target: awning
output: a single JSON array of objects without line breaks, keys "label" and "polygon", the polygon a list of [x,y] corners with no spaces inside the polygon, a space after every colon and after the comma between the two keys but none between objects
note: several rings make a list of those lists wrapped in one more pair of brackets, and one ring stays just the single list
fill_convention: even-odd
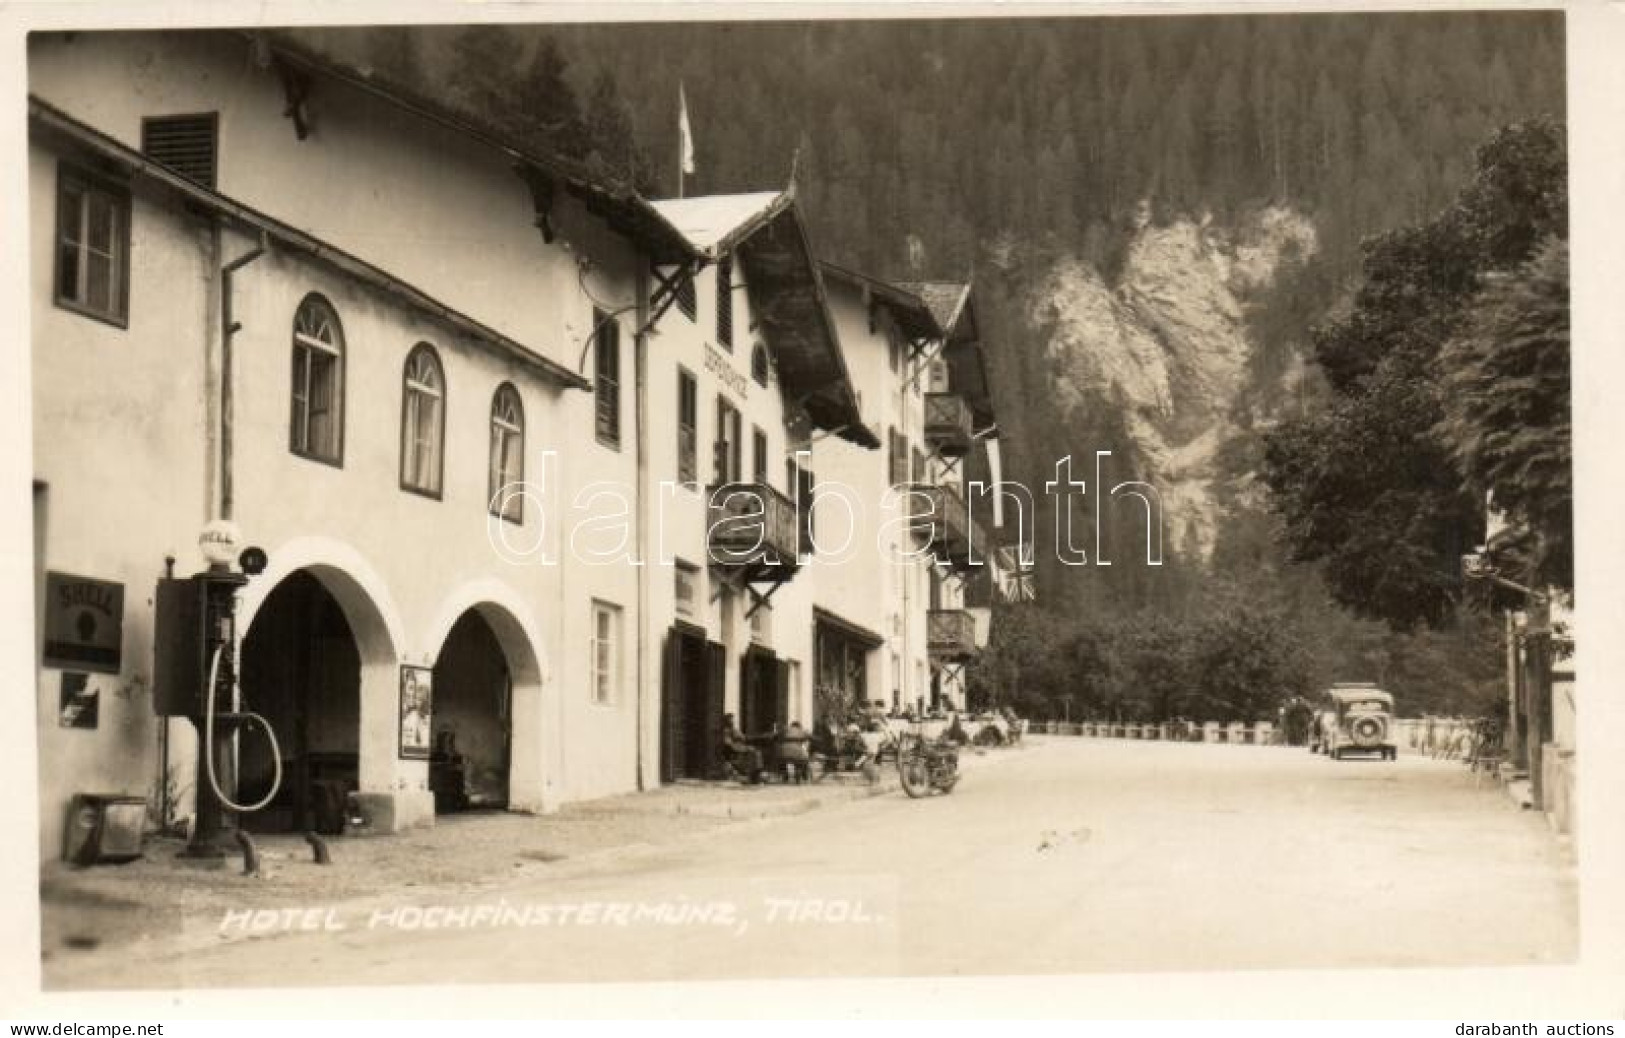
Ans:
[{"label": "awning", "polygon": [[879,648],[886,642],[882,636],[863,626],[850,621],[828,610],[814,606],[814,618],[816,624],[830,628],[859,643],[869,650]]}]

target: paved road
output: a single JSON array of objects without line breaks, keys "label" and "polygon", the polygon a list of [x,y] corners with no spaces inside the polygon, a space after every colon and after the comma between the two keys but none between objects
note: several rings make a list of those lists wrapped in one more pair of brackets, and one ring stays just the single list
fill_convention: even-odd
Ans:
[{"label": "paved road", "polygon": [[989,974],[1238,968],[1531,964],[1569,962],[1575,953],[1577,908],[1573,875],[1538,816],[1518,810],[1491,784],[1476,790],[1462,766],[1423,759],[1340,763],[1285,748],[1123,742],[1053,738],[970,772],[954,795],[915,802],[893,794],[789,818],[732,827],[717,837],[577,863],[492,893],[420,890],[336,909],[332,924],[346,929],[234,940],[169,961],[124,962],[99,971],[98,984],[167,986],[692,979],[825,975]]}]

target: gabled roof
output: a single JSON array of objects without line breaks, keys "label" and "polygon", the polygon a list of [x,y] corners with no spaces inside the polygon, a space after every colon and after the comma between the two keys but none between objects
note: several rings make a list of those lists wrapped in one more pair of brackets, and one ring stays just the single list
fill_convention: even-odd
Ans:
[{"label": "gabled roof", "polygon": [[918,282],[900,282],[898,286],[921,299],[930,311],[945,336],[952,332],[969,298],[971,287],[969,283],[944,281],[922,281]]},{"label": "gabled roof", "polygon": [[173,197],[214,214],[244,232],[298,252],[379,291],[562,386],[590,390],[593,385],[577,373],[446,304],[413,285],[340,248],[182,176],[119,141],[79,121],[37,97],[29,97],[30,135],[74,154],[92,159],[100,168],[115,168]]},{"label": "gabled roof", "polygon": [[865,292],[874,300],[888,309],[904,333],[915,339],[940,338],[944,333],[929,307],[919,296],[893,283],[825,261],[821,265],[826,275],[833,280],[851,285]]},{"label": "gabled roof", "polygon": [[814,426],[869,449],[879,448],[879,437],[865,426],[827,301],[820,271],[791,188],[781,192],[763,192],[657,201],[652,206],[672,225],[682,228],[689,248],[713,261],[732,254],[743,268],[752,311],[772,353],[784,394],[806,411]]},{"label": "gabled roof", "polygon": [[417,117],[436,124],[506,155],[521,170],[564,188],[615,230],[642,245],[657,262],[676,262],[692,255],[687,238],[670,225],[649,201],[640,196],[631,184],[583,161],[522,142],[481,115],[463,111],[373,71],[340,62],[281,33],[254,31],[240,33],[252,46],[262,48],[266,57],[292,68],[355,88]]},{"label": "gabled roof", "polygon": [[694,247],[713,259],[724,254],[739,240],[745,237],[791,202],[789,191],[767,191],[742,194],[705,196],[655,201],[652,207]]},{"label": "gabled roof", "polygon": [[974,413],[978,427],[992,426],[995,422],[989,381],[986,373],[984,349],[976,319],[972,289],[969,283],[944,281],[902,282],[901,287],[919,296],[931,311],[943,331],[945,357],[949,365],[954,390],[966,398]]}]

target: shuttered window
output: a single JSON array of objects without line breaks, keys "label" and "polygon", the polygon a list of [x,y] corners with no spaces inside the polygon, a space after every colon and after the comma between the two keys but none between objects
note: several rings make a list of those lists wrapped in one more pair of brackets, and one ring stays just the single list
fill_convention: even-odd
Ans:
[{"label": "shuttered window", "polygon": [[142,153],[193,182],[211,189],[216,188],[218,125],[217,113],[202,113],[145,118],[142,124]]},{"label": "shuttered window", "polygon": [[718,342],[731,352],[733,343],[732,272],[732,260],[725,258],[718,262],[716,277],[716,333]]},{"label": "shuttered window", "polygon": [[685,484],[695,484],[697,480],[697,381],[694,375],[684,369],[678,368],[678,480]]},{"label": "shuttered window", "polygon": [[620,359],[619,324],[607,314],[595,309],[592,314],[596,348],[596,429],[599,442],[618,450],[620,446]]},{"label": "shuttered window", "polygon": [[740,481],[742,466],[742,422],[740,412],[724,397],[719,396],[717,402],[717,431],[714,443],[714,484],[719,485]]},{"label": "shuttered window", "polygon": [[770,369],[768,354],[764,345],[757,343],[753,348],[751,360],[751,371],[753,380],[764,389],[769,385]]},{"label": "shuttered window", "polygon": [[894,428],[889,428],[888,433],[889,461],[889,482],[893,485],[905,483],[909,478],[909,461],[907,440]]},{"label": "shuttered window", "polygon": [[697,295],[692,277],[682,276],[677,284],[676,293],[676,303],[680,311],[692,321],[697,319]]}]

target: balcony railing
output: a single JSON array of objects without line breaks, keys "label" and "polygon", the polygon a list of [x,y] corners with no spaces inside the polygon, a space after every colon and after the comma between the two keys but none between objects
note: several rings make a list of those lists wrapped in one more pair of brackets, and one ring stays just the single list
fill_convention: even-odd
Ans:
[{"label": "balcony railing", "polygon": [[929,611],[927,619],[927,645],[929,654],[938,659],[963,660],[974,657],[977,653],[975,622],[970,612],[960,609],[940,609]]},{"label": "balcony railing", "polygon": [[736,482],[709,487],[708,542],[709,559],[714,564],[728,567],[761,565],[793,570],[799,566],[801,553],[809,541],[806,512],[798,512],[795,503],[788,497],[766,484],[751,482]]},{"label": "balcony railing", "polygon": [[924,429],[926,439],[940,454],[948,456],[962,456],[970,451],[974,433],[972,412],[964,398],[957,393],[933,392],[925,396]]},{"label": "balcony railing", "polygon": [[962,572],[978,568],[973,563],[985,565],[987,560],[986,539],[979,524],[971,520],[965,502],[953,488],[947,485],[911,484],[908,489],[911,528],[930,553]]}]

